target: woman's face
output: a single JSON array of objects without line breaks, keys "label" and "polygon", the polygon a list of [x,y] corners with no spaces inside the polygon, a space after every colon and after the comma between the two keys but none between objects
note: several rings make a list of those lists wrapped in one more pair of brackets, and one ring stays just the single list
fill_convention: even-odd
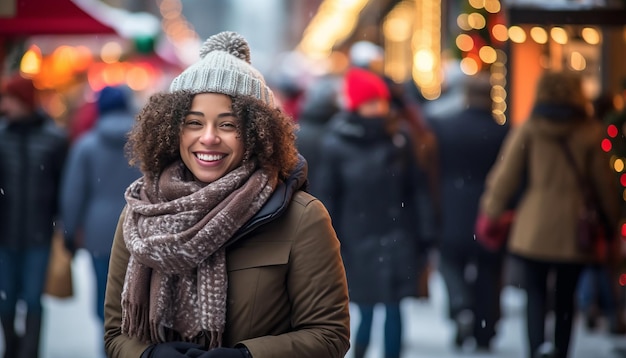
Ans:
[{"label": "woman's face", "polygon": [[232,101],[228,95],[213,93],[202,93],[194,96],[190,109],[184,119],[180,136],[180,154],[184,163],[197,180],[206,183],[212,182],[220,178],[240,165],[244,155],[244,142],[238,133],[241,123],[232,111]]},{"label": "woman's face", "polygon": [[362,104],[357,108],[357,112],[363,117],[368,118],[374,118],[385,117],[389,115],[390,109],[390,104],[388,100],[382,99],[373,99]]}]

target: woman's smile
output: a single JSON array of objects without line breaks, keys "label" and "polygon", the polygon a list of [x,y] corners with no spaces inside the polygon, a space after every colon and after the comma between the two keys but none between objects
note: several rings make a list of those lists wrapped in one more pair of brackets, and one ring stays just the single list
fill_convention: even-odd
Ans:
[{"label": "woman's smile", "polygon": [[224,158],[227,155],[219,154],[214,154],[200,153],[196,153],[196,157],[201,161],[206,162],[216,162]]}]

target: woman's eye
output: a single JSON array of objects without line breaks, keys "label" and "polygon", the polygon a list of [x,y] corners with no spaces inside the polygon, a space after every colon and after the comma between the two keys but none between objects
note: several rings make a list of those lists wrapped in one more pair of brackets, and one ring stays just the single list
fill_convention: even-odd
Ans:
[{"label": "woman's eye", "polygon": [[199,121],[194,119],[187,119],[186,121],[185,119],[184,125],[189,126],[199,126],[203,124]]}]

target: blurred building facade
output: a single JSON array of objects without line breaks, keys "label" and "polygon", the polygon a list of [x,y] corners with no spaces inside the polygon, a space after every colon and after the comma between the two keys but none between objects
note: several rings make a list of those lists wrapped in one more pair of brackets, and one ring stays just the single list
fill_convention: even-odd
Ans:
[{"label": "blurred building facade", "polygon": [[493,84],[493,114],[498,122],[516,124],[524,121],[529,113],[535,81],[545,69],[569,68],[583,73],[588,94],[593,97],[602,92],[620,93],[626,73],[623,59],[626,54],[626,0],[558,0],[547,2],[528,0],[262,0],[62,0],[51,2],[44,0],[6,0],[0,4],[0,55],[5,71],[19,69],[27,76],[34,78],[38,87],[48,94],[44,104],[52,115],[63,121],[73,112],[71,99],[81,96],[86,98],[106,85],[126,84],[140,94],[140,100],[161,89],[184,67],[197,60],[202,41],[212,34],[225,30],[238,31],[248,39],[255,55],[252,62],[268,76],[269,83],[279,83],[285,80],[306,82],[306,77],[343,70],[348,66],[347,51],[354,42],[366,40],[381,46],[385,50],[384,74],[396,82],[412,82],[429,107],[435,108],[439,99],[454,91],[458,74],[471,75],[486,69],[490,70]]}]

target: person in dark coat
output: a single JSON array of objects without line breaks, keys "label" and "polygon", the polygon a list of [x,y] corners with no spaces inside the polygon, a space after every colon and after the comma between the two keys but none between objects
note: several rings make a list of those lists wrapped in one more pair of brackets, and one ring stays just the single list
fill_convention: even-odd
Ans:
[{"label": "person in dark coat", "polygon": [[[508,130],[508,125],[501,125],[495,122],[491,112],[492,99],[490,95],[491,87],[488,74],[481,73],[466,79],[463,83],[466,107],[453,117],[435,119],[430,123],[438,139],[439,146],[442,210],[442,231],[438,249],[440,253],[439,269],[446,285],[449,299],[448,313],[450,319],[454,320],[456,326],[455,345],[460,348],[468,338],[474,338],[477,350],[489,350],[491,341],[495,334],[495,326],[499,317],[499,306],[503,252],[489,252],[474,240],[474,228],[480,196],[484,190],[485,177],[495,161],[504,138]],[[470,267],[477,273],[471,281],[465,274]]]},{"label": "person in dark coat", "polygon": [[98,116],[95,126],[77,140],[70,151],[62,182],[61,211],[66,247],[72,252],[81,247],[87,250],[91,255],[96,279],[96,311],[99,318],[104,319],[104,299],[110,254],[113,238],[119,215],[125,204],[124,191],[133,181],[141,176],[138,168],[129,166],[125,154],[127,135],[134,123],[134,112],[131,107],[130,89],[119,87],[106,87],[100,91],[97,101]]},{"label": "person in dark coat", "polygon": [[[44,292],[51,246],[58,209],[58,193],[68,142],[66,134],[55,124],[53,120],[36,105],[36,91],[32,81],[15,74],[3,84],[0,100],[0,110],[2,114],[0,121],[0,294],[0,317],[4,334],[5,357],[34,358],[38,356],[43,309],[41,297]],[[26,305],[25,332],[20,337],[15,329],[16,305],[18,299],[22,299]]]},{"label": "person in dark coat", "polygon": [[329,127],[322,140],[320,166],[313,180],[315,191],[329,211],[341,243],[351,302],[356,304],[361,318],[355,339],[354,353],[357,358],[363,358],[369,344],[374,306],[381,302],[385,307],[384,358],[398,358],[401,352],[402,324],[399,301],[406,297],[416,297],[418,269],[426,259],[420,253],[420,244],[417,207],[419,193],[417,189],[424,181],[418,170],[410,137],[406,133],[399,131],[397,126],[390,118],[390,94],[385,82],[377,75],[365,69],[352,68],[345,74],[343,96],[345,107],[330,120]]},{"label": "person in dark coat", "polygon": [[[317,79],[305,90],[300,115],[298,120],[299,128],[297,132],[296,144],[299,152],[307,161],[308,165],[308,173],[309,181],[314,178],[318,168],[320,159],[320,147],[321,137],[325,130],[325,126],[333,115],[338,112],[339,108],[338,95],[340,79],[333,75],[328,75]],[[315,196],[314,183],[308,189]]]},{"label": "person in dark coat", "polygon": [[[424,249],[432,251],[435,244],[439,239],[441,220],[441,213],[439,193],[439,179],[437,139],[429,124],[422,107],[420,93],[412,79],[407,81],[399,83],[384,74],[384,66],[385,48],[368,40],[362,40],[354,43],[350,46],[348,54],[350,65],[369,70],[379,75],[386,83],[390,92],[390,111],[398,125],[403,127],[403,131],[409,134],[419,169],[425,173],[428,185],[423,188],[431,198],[422,201],[420,212],[429,212],[429,220],[433,223],[421,233],[424,242],[429,241],[430,245]],[[422,299],[429,299],[429,281],[434,263],[429,261],[426,269],[420,271],[418,297]]]}]

